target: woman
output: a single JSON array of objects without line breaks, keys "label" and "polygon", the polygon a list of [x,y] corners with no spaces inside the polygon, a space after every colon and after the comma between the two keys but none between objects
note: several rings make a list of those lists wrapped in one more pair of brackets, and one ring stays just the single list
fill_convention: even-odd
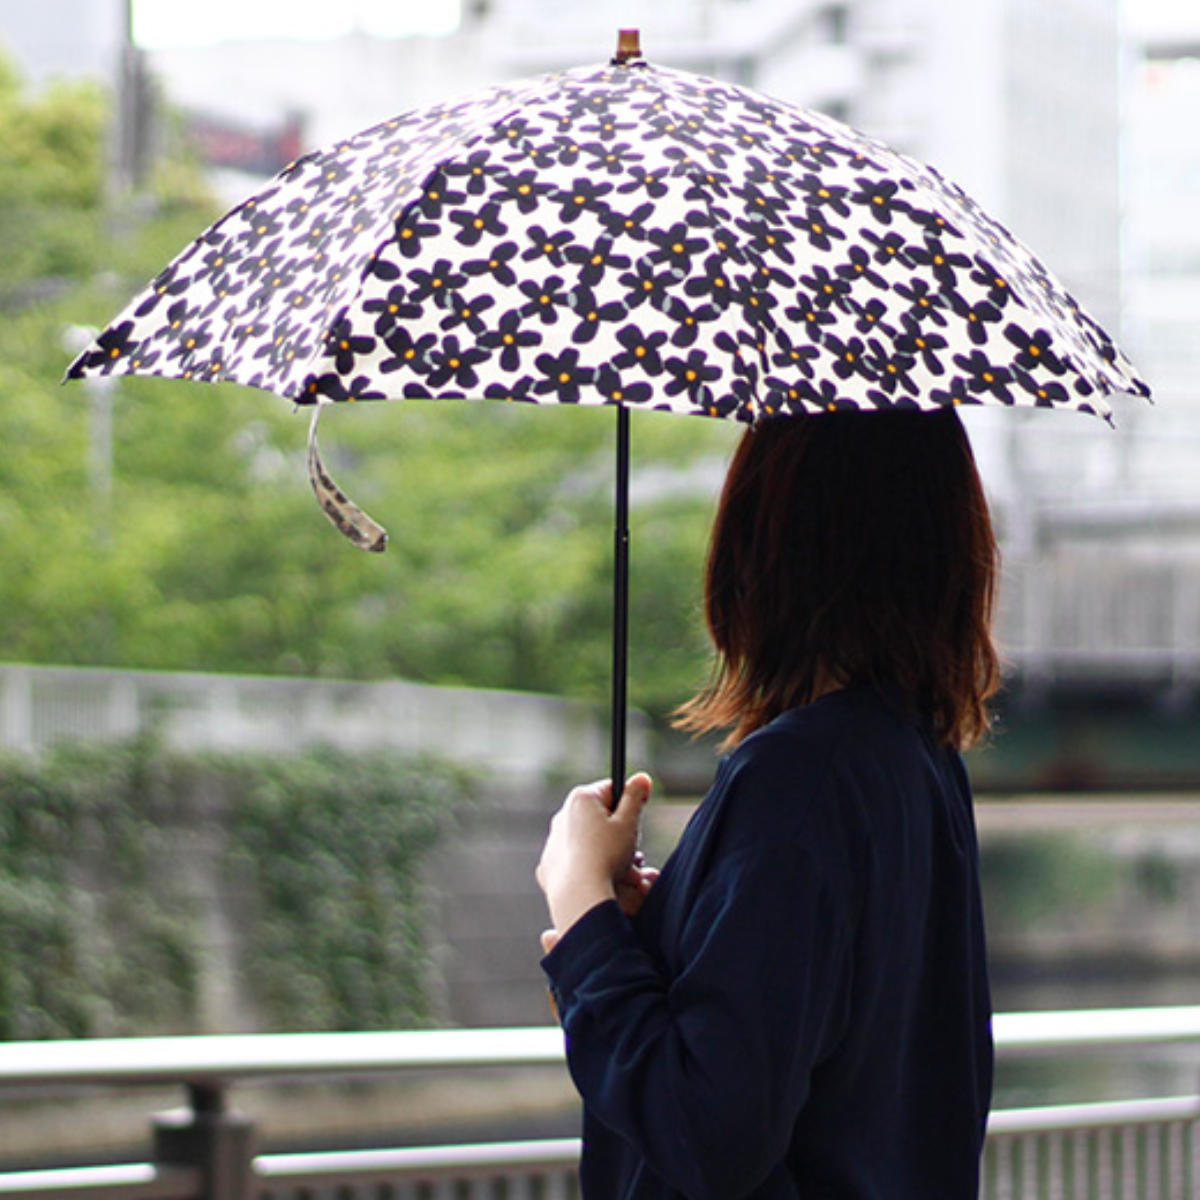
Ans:
[{"label": "woman", "polygon": [[985,499],[965,433],[954,411],[835,414],[768,419],[746,433],[731,465],[713,531],[706,583],[707,620],[718,656],[712,683],[682,710],[681,724],[695,731],[731,729],[715,781],[657,880],[635,854],[638,821],[651,781],[635,775],[611,814],[609,783],[575,789],[555,818],[537,871],[554,927],[543,935],[546,971],[567,1037],[568,1064],[586,1106],[581,1181],[587,1200],[637,1197],[974,1200],[991,1082],[990,1011],[970,791],[958,750],[985,733],[999,669],[989,633],[997,555]]}]

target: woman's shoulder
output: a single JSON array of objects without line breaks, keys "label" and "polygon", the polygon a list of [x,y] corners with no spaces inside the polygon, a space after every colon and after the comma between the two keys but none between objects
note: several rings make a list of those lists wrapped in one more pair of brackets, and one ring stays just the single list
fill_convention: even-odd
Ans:
[{"label": "woman's shoulder", "polygon": [[736,808],[760,820],[767,810],[775,810],[777,819],[786,824],[844,819],[860,810],[862,792],[887,790],[924,776],[932,757],[942,757],[921,721],[907,712],[897,700],[869,687],[851,687],[825,695],[813,703],[787,711],[746,738],[729,756],[725,765],[726,786],[740,797]]}]

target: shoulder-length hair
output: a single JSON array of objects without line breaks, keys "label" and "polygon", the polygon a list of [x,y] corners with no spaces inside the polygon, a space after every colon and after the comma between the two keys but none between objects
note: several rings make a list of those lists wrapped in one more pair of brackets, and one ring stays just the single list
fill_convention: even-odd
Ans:
[{"label": "shoulder-length hair", "polygon": [[698,733],[729,728],[725,749],[788,709],[811,701],[834,687],[865,683],[885,688],[930,723],[940,742],[962,748],[984,736],[990,723],[986,702],[999,686],[999,664],[990,633],[999,557],[987,504],[967,435],[953,409],[941,411],[840,412],[764,419],[746,432],[732,460],[712,532],[705,587],[706,618],[718,656],[709,685],[676,712],[676,724]]}]

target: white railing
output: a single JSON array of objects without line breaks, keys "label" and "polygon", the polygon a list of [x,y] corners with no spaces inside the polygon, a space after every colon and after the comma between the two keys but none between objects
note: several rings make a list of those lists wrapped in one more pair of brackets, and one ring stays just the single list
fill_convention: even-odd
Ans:
[{"label": "white railing", "polygon": [[[189,1091],[190,1107],[154,1119],[151,1162],[0,1174],[0,1196],[6,1199],[134,1200],[286,1200],[328,1191],[346,1200],[489,1200],[494,1197],[566,1200],[577,1195],[573,1174],[579,1146],[575,1139],[312,1153],[256,1154],[253,1126],[225,1107],[227,1089],[249,1080],[311,1081],[424,1071],[559,1066],[563,1060],[562,1034],[555,1027],[382,1033],[257,1035],[97,1040],[0,1044],[0,1095],[13,1089],[39,1094],[77,1087],[181,1084]],[[1192,1200],[1200,1183],[1200,1096],[1191,1096],[997,1111],[990,1120],[981,1194],[987,1200]],[[1153,1044],[1200,1043],[1200,1006],[1000,1015],[993,1022],[999,1058],[1030,1054],[1107,1051]]]}]

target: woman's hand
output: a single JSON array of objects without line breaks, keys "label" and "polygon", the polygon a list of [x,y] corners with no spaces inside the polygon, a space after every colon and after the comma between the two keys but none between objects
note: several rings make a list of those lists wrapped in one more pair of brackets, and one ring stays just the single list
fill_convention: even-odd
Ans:
[{"label": "woman's hand", "polygon": [[616,809],[610,812],[611,783],[607,780],[573,789],[553,819],[535,876],[545,895],[554,928],[541,935],[543,948],[548,950],[584,913],[605,900],[619,898],[626,912],[636,911],[658,873],[644,867],[635,856],[641,813],[649,796],[651,781],[647,775],[639,773],[628,781]]}]

